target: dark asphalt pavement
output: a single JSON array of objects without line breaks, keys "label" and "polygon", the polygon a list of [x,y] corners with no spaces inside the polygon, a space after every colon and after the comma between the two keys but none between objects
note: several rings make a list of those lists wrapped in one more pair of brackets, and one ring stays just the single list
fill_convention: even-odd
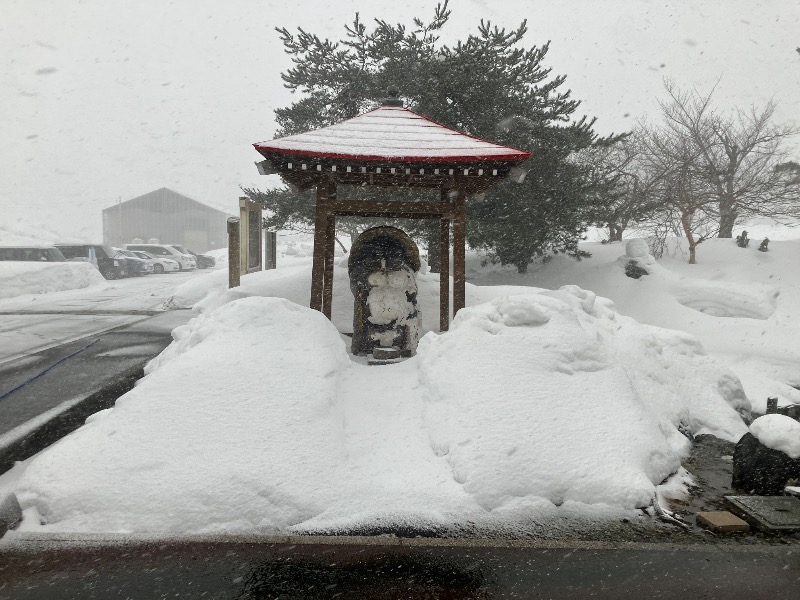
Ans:
[{"label": "dark asphalt pavement", "polygon": [[[0,365],[0,473],[10,468],[14,461],[26,458],[81,425],[87,416],[113,404],[117,397],[129,389],[142,374],[143,366],[172,341],[170,333],[173,328],[188,321],[192,316],[190,311],[171,311],[125,326],[35,353]],[[25,437],[29,441],[21,447],[19,441]]]},{"label": "dark asphalt pavement", "polygon": [[384,544],[379,541],[340,543],[333,539],[328,543],[203,542],[157,542],[116,545],[67,545],[55,543],[0,547],[0,600],[121,598],[136,599],[169,598],[255,599],[260,598],[452,598],[744,598],[795,599],[800,588],[800,549],[799,545],[720,547],[704,545],[677,546],[668,544],[630,545],[618,548],[528,542],[505,548],[503,542],[474,540],[447,542],[443,540],[397,540]]}]

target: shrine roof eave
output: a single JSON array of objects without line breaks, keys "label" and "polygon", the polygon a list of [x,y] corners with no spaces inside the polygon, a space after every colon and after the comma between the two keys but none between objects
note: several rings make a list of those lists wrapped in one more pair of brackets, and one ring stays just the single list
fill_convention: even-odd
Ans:
[{"label": "shrine roof eave", "polygon": [[481,154],[472,153],[462,154],[455,152],[448,154],[427,154],[420,152],[397,155],[337,152],[311,150],[291,149],[272,147],[265,143],[255,143],[254,147],[264,158],[273,159],[280,157],[299,157],[322,160],[340,161],[373,162],[405,164],[427,164],[438,163],[467,164],[481,164],[487,162],[510,162],[516,164],[528,159],[532,153],[509,148],[507,152],[497,152]]}]

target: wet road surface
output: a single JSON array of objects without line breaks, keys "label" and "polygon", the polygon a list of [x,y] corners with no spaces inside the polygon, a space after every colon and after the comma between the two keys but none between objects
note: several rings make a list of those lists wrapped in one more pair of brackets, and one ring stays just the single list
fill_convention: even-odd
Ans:
[{"label": "wet road surface", "polygon": [[171,330],[191,319],[191,311],[161,312],[154,317],[139,317],[136,323],[66,344],[62,344],[18,359],[0,363],[0,473],[11,467],[16,460],[24,460],[83,424],[87,416],[112,405],[120,395],[131,389],[135,381],[142,376],[144,365],[172,341]]},{"label": "wet road surface", "polygon": [[337,542],[336,537],[320,544],[317,539],[309,543],[223,542],[142,542],[119,545],[79,545],[48,542],[0,547],[0,600],[91,598],[232,598],[539,598],[796,598],[800,583],[800,549],[799,545],[722,547],[706,545],[630,544],[615,548],[600,543],[574,544],[519,542],[513,548],[505,541],[398,539]]}]

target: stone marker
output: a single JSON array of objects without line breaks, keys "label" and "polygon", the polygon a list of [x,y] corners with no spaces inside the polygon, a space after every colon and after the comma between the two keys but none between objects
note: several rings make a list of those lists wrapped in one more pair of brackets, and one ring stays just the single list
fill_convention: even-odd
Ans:
[{"label": "stone marker", "polygon": [[715,511],[713,512],[699,512],[696,516],[696,521],[698,525],[717,533],[730,533],[747,532],[751,529],[748,523],[728,511]]},{"label": "stone marker", "polygon": [[0,537],[4,536],[7,530],[16,528],[22,520],[22,510],[15,494],[11,493],[0,504]]}]

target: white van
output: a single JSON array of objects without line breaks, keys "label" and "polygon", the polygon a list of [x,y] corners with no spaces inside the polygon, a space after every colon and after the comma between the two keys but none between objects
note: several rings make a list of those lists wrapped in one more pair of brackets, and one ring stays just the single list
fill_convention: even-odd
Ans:
[{"label": "white van", "polygon": [[191,270],[196,268],[196,259],[190,254],[181,252],[173,246],[164,244],[125,244],[125,249],[133,251],[142,251],[157,256],[177,261],[181,270]]}]

